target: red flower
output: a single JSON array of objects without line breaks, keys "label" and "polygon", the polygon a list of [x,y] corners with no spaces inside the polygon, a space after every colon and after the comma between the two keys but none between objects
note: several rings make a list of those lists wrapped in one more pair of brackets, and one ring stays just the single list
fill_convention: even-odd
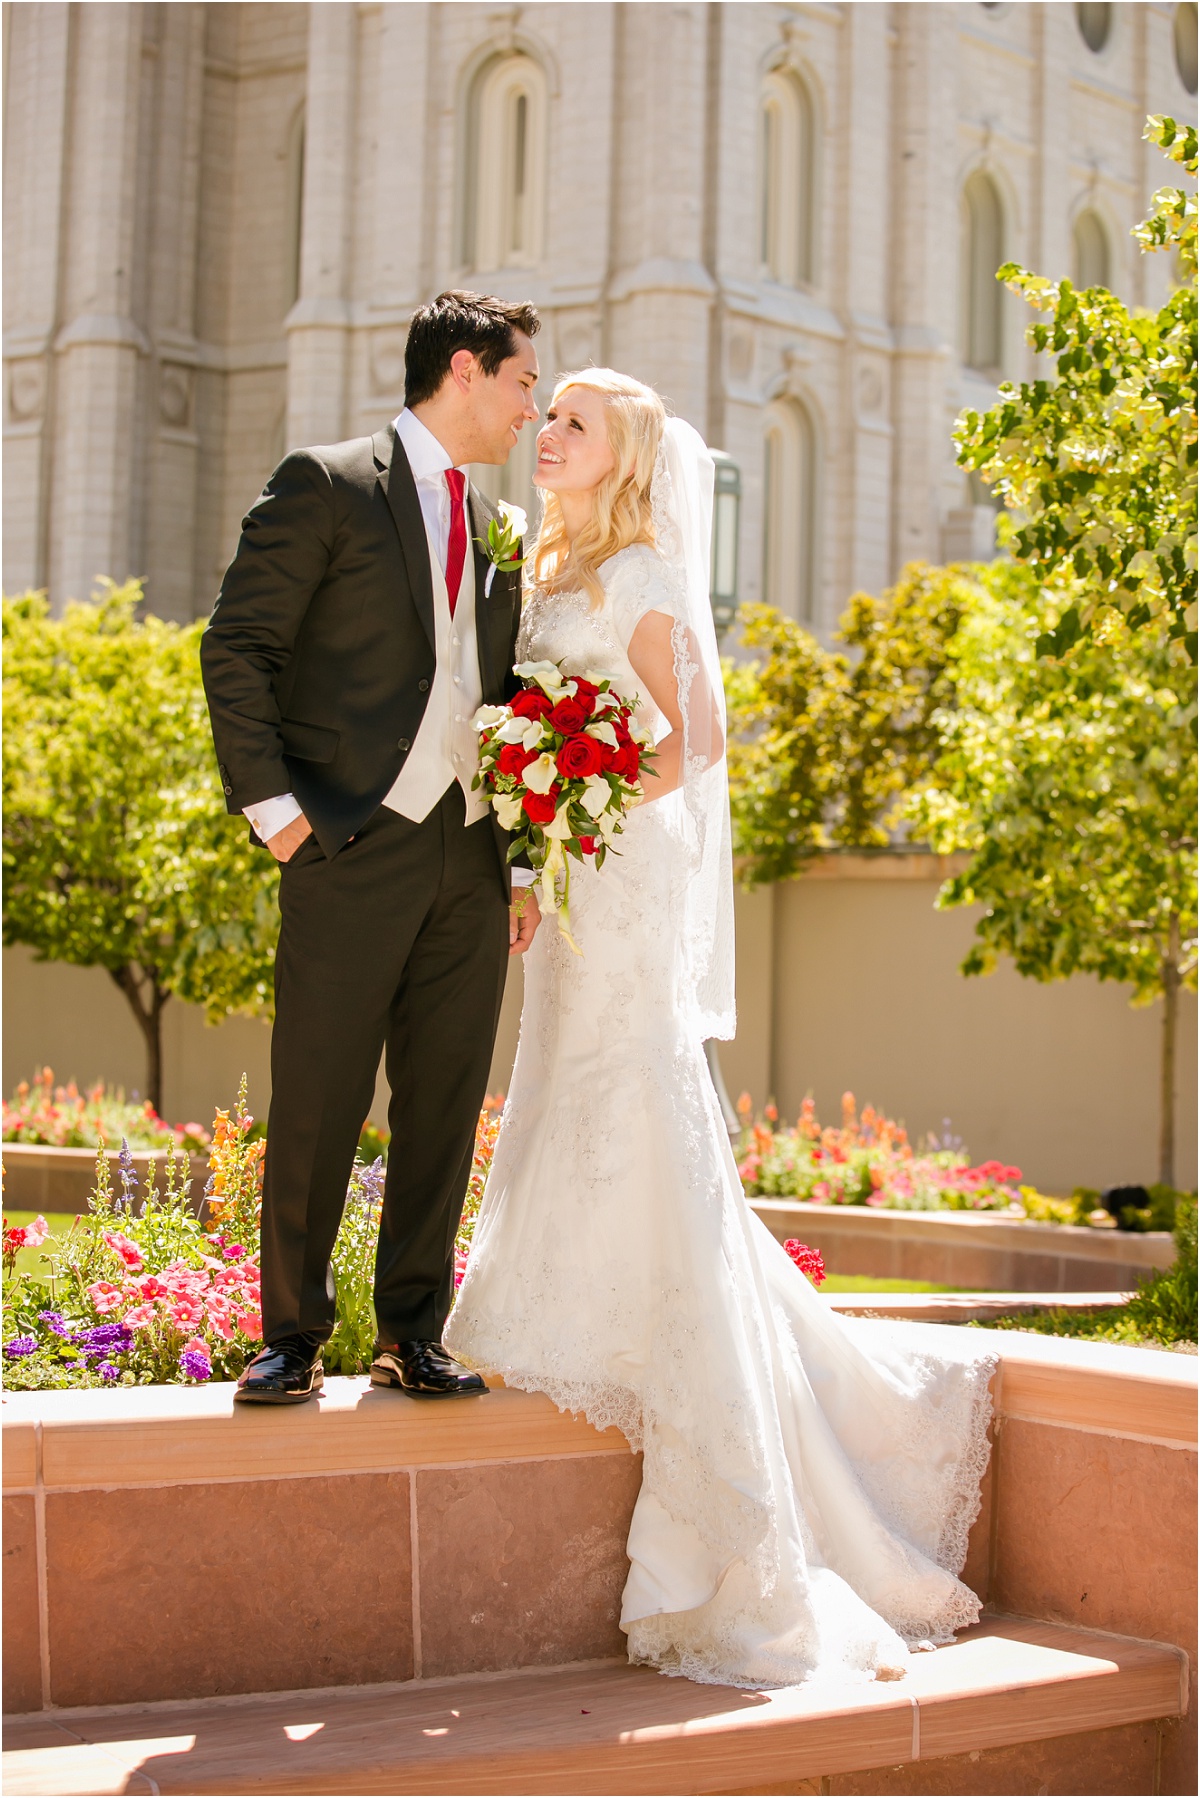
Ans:
[{"label": "red flower", "polygon": [[528,764],[537,758],[536,752],[524,749],[520,744],[504,744],[495,763],[500,774],[520,777]]},{"label": "red flower", "polygon": [[582,852],[586,855],[594,855],[596,851],[598,839],[594,836],[580,836],[578,840]]},{"label": "red flower", "polygon": [[593,701],[599,696],[599,689],[596,684],[582,677],[573,677],[576,690],[575,698],[580,699],[585,698]]},{"label": "red flower", "polygon": [[552,703],[539,688],[527,688],[517,695],[511,703],[510,709],[515,716],[533,719],[544,717],[552,711]]},{"label": "red flower", "polygon": [[561,789],[555,786],[545,795],[526,790],[522,799],[524,809],[531,822],[537,824],[547,824],[555,818],[557,802]]},{"label": "red flower", "polygon": [[559,772],[567,778],[581,779],[598,774],[603,766],[603,755],[599,743],[589,736],[580,734],[569,737],[556,754],[556,762]]},{"label": "red flower", "polygon": [[591,708],[572,698],[568,697],[559,701],[549,712],[550,723],[556,731],[565,736],[571,736],[583,729],[591,714]]},{"label": "red flower", "polygon": [[786,1252],[800,1270],[818,1287],[827,1277],[822,1255],[796,1239],[787,1239],[783,1245]]},{"label": "red flower", "polygon": [[631,784],[638,780],[640,764],[640,757],[637,745],[631,739],[619,748],[611,765],[614,772]]}]

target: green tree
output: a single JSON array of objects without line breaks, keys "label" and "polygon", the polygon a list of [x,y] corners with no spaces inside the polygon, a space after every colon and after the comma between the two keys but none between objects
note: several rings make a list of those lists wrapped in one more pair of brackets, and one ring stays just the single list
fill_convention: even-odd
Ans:
[{"label": "green tree", "polygon": [[[997,276],[1047,318],[1030,325],[1025,338],[1036,351],[1055,357],[1056,378],[1001,386],[998,403],[983,412],[965,411],[955,429],[959,463],[992,485],[1010,511],[1004,546],[1062,595],[1055,622],[1040,633],[1039,654],[1065,655],[1080,637],[1126,625],[1185,640],[1195,660],[1197,417],[1196,193],[1170,186],[1155,193],[1153,214],[1134,233],[1146,251],[1174,251],[1182,283],[1158,314],[1132,312],[1103,287],[1077,291],[1069,280],[1054,282],[1007,263]],[[1168,118],[1151,117],[1143,134],[1194,177],[1197,169],[1197,133]]]},{"label": "green tree", "polygon": [[6,885],[5,942],[28,944],[40,959],[106,968],[129,1004],[145,1043],[148,1099],[162,1110],[162,1011],[170,995],[203,1005],[211,1022],[231,1012],[264,1013],[270,1006],[277,874],[271,861],[249,845],[244,825],[224,815],[197,658],[201,623],[186,627],[136,616],[141,590],[132,582],[122,588],[106,582],[97,604],[71,604],[55,619],[43,594],[4,600],[5,706],[3,859]]},{"label": "green tree", "polygon": [[729,767],[736,850],[743,859],[743,878],[752,885],[791,877],[828,848],[878,849],[887,847],[903,796],[937,751],[931,713],[953,697],[947,674],[947,645],[973,592],[971,570],[913,565],[881,599],[860,592],[850,599],[837,638],[849,653],[825,650],[809,632],[766,605],[748,605],[739,613],[743,642],[755,659],[726,666],[730,727]]},{"label": "green tree", "polygon": [[983,908],[963,973],[988,973],[1001,953],[1010,955],[1019,973],[1047,982],[1081,972],[1130,984],[1135,1004],[1163,999],[1159,1179],[1174,1185],[1174,1065],[1179,987],[1196,980],[1196,750],[1190,722],[1194,716],[1197,674],[1160,635],[1124,628],[1110,644],[1082,641],[1066,660],[1038,658],[1048,599],[1029,570],[1003,562],[980,574],[977,603],[965,613],[948,651],[955,702],[933,713],[941,754],[905,807],[913,832],[938,852],[969,851],[970,866],[943,886],[939,906],[978,904]]}]

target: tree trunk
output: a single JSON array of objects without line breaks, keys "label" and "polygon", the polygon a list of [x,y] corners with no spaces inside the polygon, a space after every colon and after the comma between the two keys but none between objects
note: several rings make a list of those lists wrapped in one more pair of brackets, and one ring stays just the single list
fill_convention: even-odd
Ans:
[{"label": "tree trunk", "polygon": [[109,970],[111,976],[128,1001],[144,1040],[147,1071],[145,1096],[158,1114],[162,1115],[162,1054],[161,1015],[170,993],[158,985],[153,970],[144,970],[132,963],[115,970]]},{"label": "tree trunk", "polygon": [[1178,996],[1180,984],[1180,937],[1178,914],[1172,913],[1170,918],[1167,951],[1162,963],[1162,983],[1164,1006],[1162,1030],[1161,1067],[1159,1181],[1166,1186],[1175,1186],[1175,1057],[1177,1028]]}]

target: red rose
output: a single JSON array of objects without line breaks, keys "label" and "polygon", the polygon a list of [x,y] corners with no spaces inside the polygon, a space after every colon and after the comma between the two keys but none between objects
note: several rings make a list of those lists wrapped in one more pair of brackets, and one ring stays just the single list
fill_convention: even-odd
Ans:
[{"label": "red rose", "polygon": [[588,735],[572,735],[558,751],[555,760],[559,772],[569,779],[583,779],[599,773],[603,765],[603,757],[600,744]]},{"label": "red rose", "polygon": [[551,789],[549,793],[543,795],[528,791],[524,793],[522,803],[526,814],[532,823],[543,825],[552,821],[556,815],[557,802],[561,789],[556,786]]},{"label": "red rose", "polygon": [[598,839],[594,836],[580,836],[578,840],[580,848],[585,855],[594,855],[596,851]]},{"label": "red rose", "polygon": [[631,740],[621,746],[617,753],[613,771],[629,783],[636,783],[639,775],[640,759],[637,745]]},{"label": "red rose", "polygon": [[580,700],[587,699],[593,701],[598,697],[599,689],[596,684],[582,677],[573,677],[576,690],[575,698]]},{"label": "red rose", "polygon": [[504,744],[496,761],[496,766],[500,774],[520,777],[528,764],[537,758],[536,752],[524,749],[520,744]]},{"label": "red rose", "polygon": [[552,710],[551,702],[541,690],[536,688],[528,688],[517,695],[511,703],[511,712],[517,716],[532,719],[544,717]]},{"label": "red rose", "polygon": [[568,697],[558,702],[549,712],[549,720],[555,730],[565,736],[571,736],[581,731],[590,718],[591,708],[572,698]]}]

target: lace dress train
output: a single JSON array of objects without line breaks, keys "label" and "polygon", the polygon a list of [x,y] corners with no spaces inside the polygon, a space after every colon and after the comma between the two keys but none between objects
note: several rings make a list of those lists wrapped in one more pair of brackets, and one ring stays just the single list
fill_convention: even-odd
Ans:
[{"label": "lace dress train", "polygon": [[[548,922],[526,958],[525,1001],[516,1066],[467,1272],[444,1339],[458,1357],[622,1432],[643,1455],[643,1478],[627,1541],[631,1566],[621,1611],[632,1660],[708,1683],[754,1686],[900,1670],[911,1647],[944,1641],[978,1615],[978,1599],[958,1579],[987,1461],[992,1357],[961,1349],[936,1329],[839,1319],[747,1206],[686,995],[679,948],[686,823],[679,793],[637,808],[603,869],[572,867],[571,915],[579,957]],[[638,691],[625,649],[647,609],[671,610],[662,565],[651,549],[636,545],[605,564],[606,605],[594,612],[582,595],[530,601],[520,653],[612,673],[624,691]]]}]

